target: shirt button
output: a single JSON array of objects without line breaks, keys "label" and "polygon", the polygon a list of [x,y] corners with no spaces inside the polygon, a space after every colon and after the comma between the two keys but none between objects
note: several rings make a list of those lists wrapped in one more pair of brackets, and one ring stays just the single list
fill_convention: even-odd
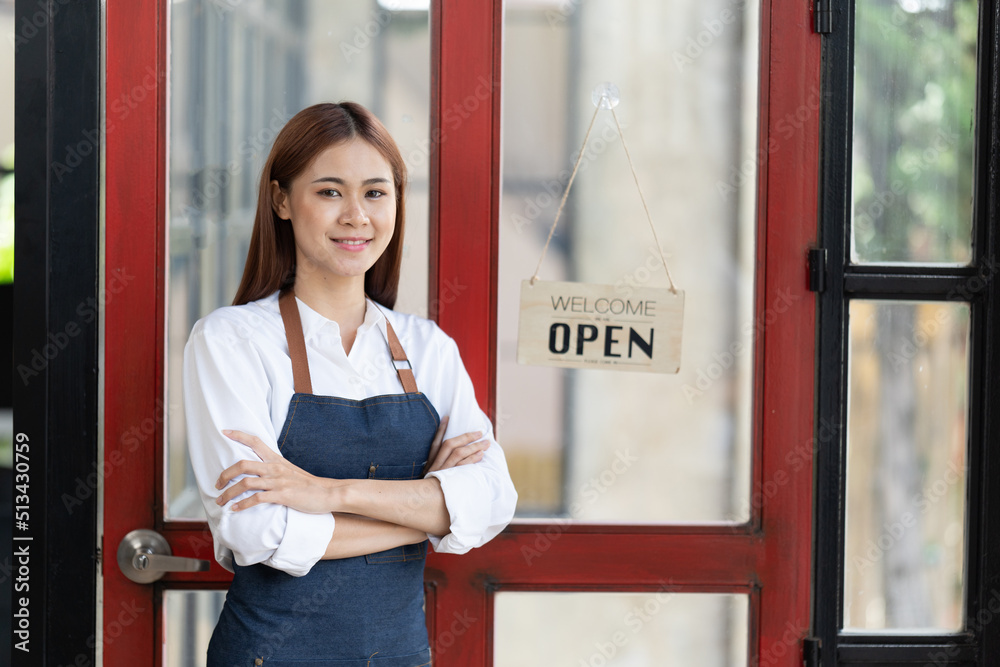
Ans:
[{"label": "shirt button", "polygon": [[374,464],[372,465],[370,465],[369,471],[369,475],[373,475],[375,473],[376,467]]},{"label": "shirt button", "polygon": [[263,665],[263,660],[262,658],[259,658],[255,659],[255,665],[259,666],[262,665]]}]

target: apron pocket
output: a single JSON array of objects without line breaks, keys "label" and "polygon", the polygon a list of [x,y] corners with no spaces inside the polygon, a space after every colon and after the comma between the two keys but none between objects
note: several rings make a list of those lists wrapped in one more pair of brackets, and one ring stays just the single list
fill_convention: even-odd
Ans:
[{"label": "apron pocket", "polygon": [[301,660],[291,659],[265,659],[261,667],[432,667],[430,648],[421,651],[406,655],[381,657],[377,653],[368,659],[305,659]]},{"label": "apron pocket", "polygon": [[369,467],[368,474],[368,479],[391,480],[415,480],[421,478],[426,461],[422,461],[401,465],[389,465],[385,464],[371,463]]},{"label": "apron pocket", "polygon": [[[368,564],[382,564],[421,560],[425,559],[427,540],[418,544],[405,545],[395,548],[366,555],[365,559]],[[372,463],[369,467],[369,479],[390,480],[413,480],[421,478],[426,461],[400,465],[393,465]]]},{"label": "apron pocket", "polygon": [[394,563],[410,561],[423,560],[426,555],[426,546],[428,542],[426,541],[417,544],[405,545],[395,548],[371,554],[366,554],[365,559],[368,564],[375,564]]}]

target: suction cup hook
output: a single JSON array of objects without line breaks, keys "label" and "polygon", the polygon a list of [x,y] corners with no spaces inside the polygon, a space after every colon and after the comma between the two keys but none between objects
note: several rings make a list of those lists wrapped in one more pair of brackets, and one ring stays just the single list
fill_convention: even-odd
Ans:
[{"label": "suction cup hook", "polygon": [[617,86],[610,82],[603,82],[594,88],[592,95],[592,101],[595,106],[600,109],[611,109],[617,106],[620,101],[620,91]]}]

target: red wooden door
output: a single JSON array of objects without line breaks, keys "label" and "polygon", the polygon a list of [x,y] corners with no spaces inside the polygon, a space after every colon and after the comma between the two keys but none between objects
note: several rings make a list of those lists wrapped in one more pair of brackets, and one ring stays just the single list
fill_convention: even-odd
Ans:
[{"label": "red wooden door", "polygon": [[[800,665],[800,644],[809,627],[814,379],[814,299],[806,287],[806,250],[815,241],[820,36],[813,34],[808,2],[764,2],[761,17],[755,318],[751,520],[741,525],[610,525],[516,522],[490,544],[461,557],[433,555],[428,561],[428,620],[439,666],[492,664],[493,596],[503,591],[658,591],[666,580],[677,592],[735,592],[748,595],[751,664]],[[164,391],[166,150],[168,3],[108,0],[107,11],[105,280],[111,297],[105,305],[105,465],[103,554],[103,664],[161,665],[164,640],[161,604],[166,589],[225,588],[230,576],[214,562],[210,536],[204,523],[164,520]],[[497,263],[499,216],[502,2],[432,1],[432,58],[430,315],[457,341],[483,407],[492,416],[496,400]],[[153,528],[166,537],[175,555],[211,560],[209,572],[168,575],[156,584],[136,584],[123,577],[113,556],[126,532],[140,528]],[[445,134],[447,113],[482,88],[478,108]],[[527,565],[523,552],[542,545],[548,554]],[[455,617],[475,619],[455,630]],[[455,295],[449,280],[468,287]],[[111,289],[127,280],[132,290]],[[796,132],[787,133],[789,119],[795,119]]]}]

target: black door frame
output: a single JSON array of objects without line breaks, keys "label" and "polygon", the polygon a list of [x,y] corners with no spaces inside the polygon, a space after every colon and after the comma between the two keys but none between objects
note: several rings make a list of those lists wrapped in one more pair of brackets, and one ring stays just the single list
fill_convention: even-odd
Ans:
[{"label": "black door frame", "polygon": [[[821,140],[820,245],[826,252],[824,288],[818,299],[817,424],[839,425],[816,454],[815,509],[814,635],[822,642],[820,661],[824,667],[855,664],[989,665],[1000,656],[1000,615],[989,610],[990,596],[1000,589],[1000,449],[1000,309],[1000,288],[994,274],[1000,260],[1000,98],[1000,3],[980,1],[973,256],[970,267],[925,268],[851,266],[848,260],[849,238],[854,56],[854,1],[839,3],[833,14],[833,31],[823,37],[823,128]],[[851,297],[971,301],[967,496],[966,631],[952,635],[923,635],[880,633],[843,635],[840,631],[843,608],[844,512],[846,451],[847,347],[847,308]],[[974,280],[985,275],[985,287]],[[992,622],[982,623],[988,613]]]},{"label": "black door frame", "polygon": [[[17,0],[15,7],[15,256],[13,364],[15,507],[12,583],[13,665],[94,665],[97,640],[98,504],[99,349],[101,145],[103,141],[101,119],[101,3],[97,0]],[[16,519],[27,511],[27,531]],[[27,637],[28,652],[16,648]],[[16,616],[26,608],[27,619]]]}]

